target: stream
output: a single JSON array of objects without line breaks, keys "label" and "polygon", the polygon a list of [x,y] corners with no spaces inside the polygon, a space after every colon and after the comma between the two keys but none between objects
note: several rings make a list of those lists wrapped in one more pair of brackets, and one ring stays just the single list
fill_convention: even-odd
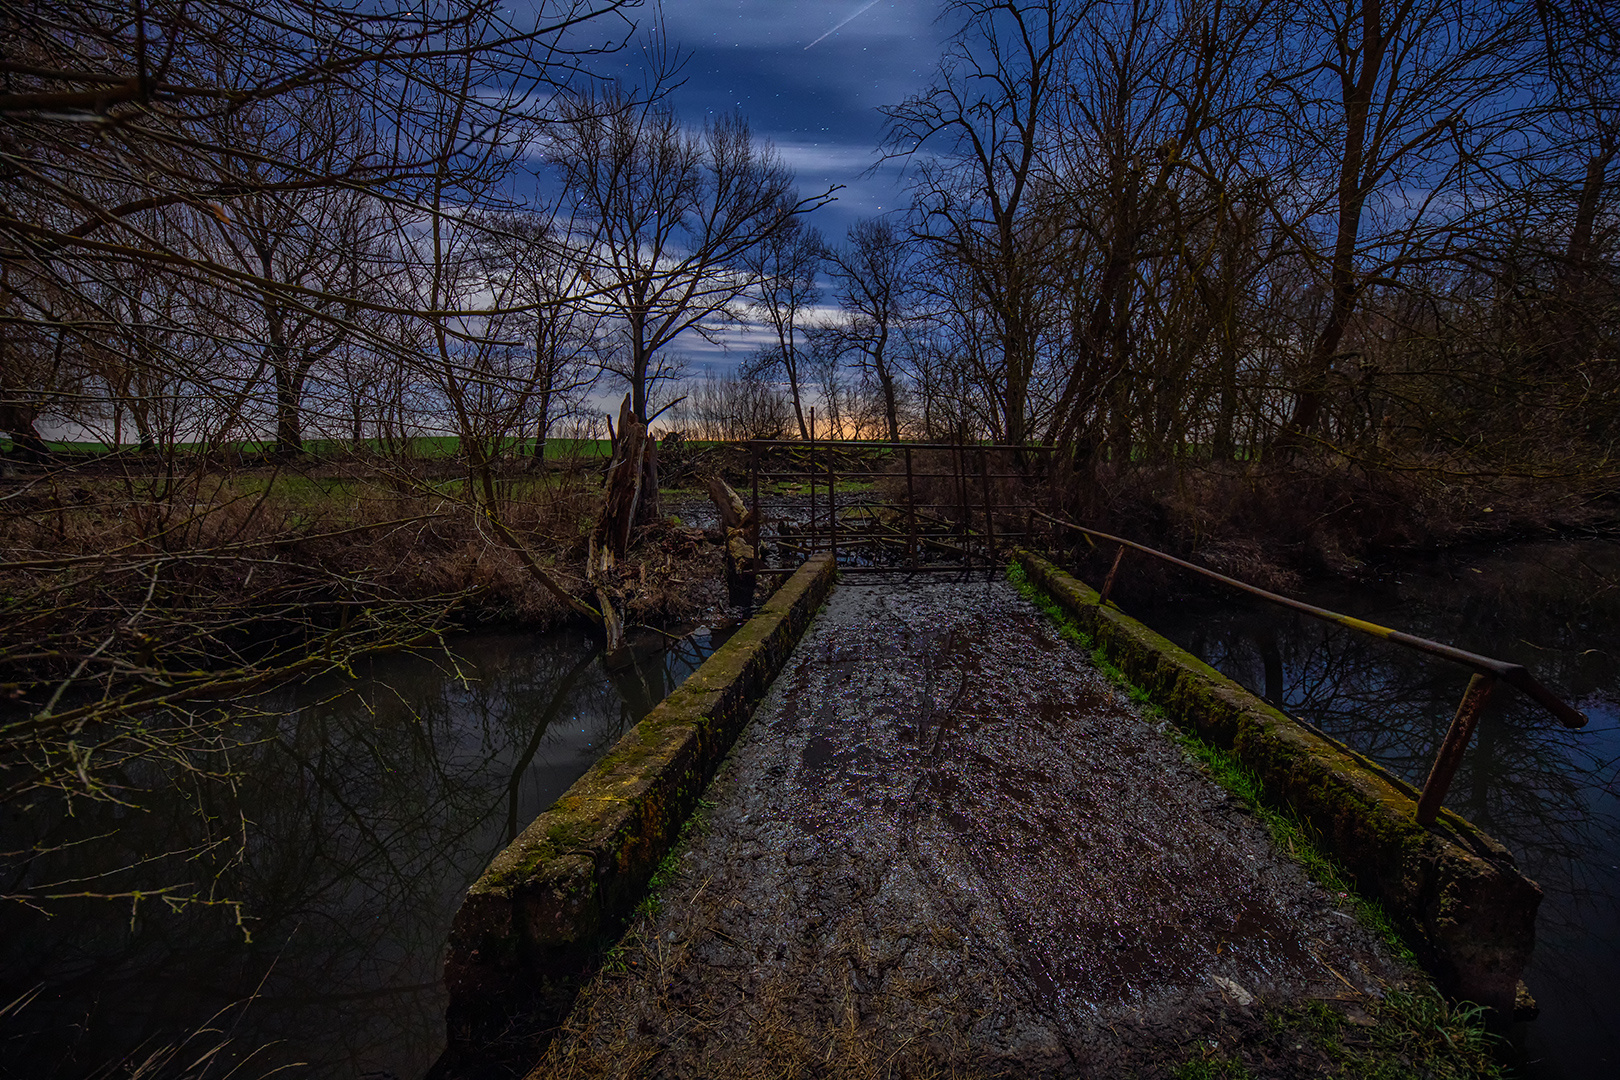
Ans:
[{"label": "stream", "polygon": [[[219,902],[168,909],[162,899],[58,901],[49,915],[0,901],[0,1077],[126,1076],[147,1064],[151,1078],[277,1075],[322,1080],[416,1080],[442,1050],[444,996],[440,967],[448,926],[463,892],[495,853],[713,650],[719,635],[640,642],[633,664],[609,670],[583,633],[464,635],[446,652],[376,658],[352,680],[328,680],[275,692],[234,714],[224,747],[201,766],[232,777],[129,773],[130,787],[157,793],[138,800],[0,809],[0,892],[59,882],[61,892],[188,883],[191,893]],[[1358,589],[1308,587],[1302,599],[1526,666],[1591,718],[1588,728],[1569,732],[1512,688],[1498,690],[1452,788],[1448,804],[1503,841],[1545,891],[1528,983],[1543,1013],[1514,1032],[1534,1080],[1580,1080],[1620,1074],[1620,1026],[1610,1012],[1620,982],[1620,542],[1548,541],[1449,553]],[[1138,600],[1125,582],[1120,593],[1127,611],[1274,702],[1419,785],[1469,676],[1465,670],[1232,593],[1190,589],[1171,602]]]},{"label": "stream", "polygon": [[202,756],[197,768],[230,773],[228,781],[178,770],[130,770],[130,785],[150,792],[125,804],[79,801],[69,814],[58,802],[0,810],[0,892],[65,882],[56,892],[156,889],[178,881],[214,903],[168,908],[160,896],[141,901],[59,900],[47,914],[0,901],[0,1076],[35,1079],[139,1074],[156,1078],[276,1075],[324,1080],[417,1080],[443,1049],[442,952],[459,899],[491,858],[721,643],[703,630],[673,645],[659,637],[632,642],[633,663],[608,668],[597,646],[580,631],[542,634],[476,633],[451,640],[448,651],[374,658],[354,679],[328,679],[272,693],[232,713],[219,751]]},{"label": "stream", "polygon": [[[1358,590],[1316,587],[1293,593],[1302,600],[1525,666],[1556,693],[1588,714],[1588,727],[1569,731],[1518,691],[1502,686],[1493,697],[1446,803],[1506,844],[1546,893],[1539,912],[1537,946],[1525,979],[1542,1010],[1539,1018],[1514,1030],[1533,1080],[1582,1080],[1620,1076],[1620,1026],[1612,1009],[1620,991],[1620,542],[1612,539],[1525,543],[1449,553]],[[1212,585],[1174,602],[1124,601],[1128,612],[1289,713],[1304,718],[1419,787],[1470,676],[1461,668]]]}]

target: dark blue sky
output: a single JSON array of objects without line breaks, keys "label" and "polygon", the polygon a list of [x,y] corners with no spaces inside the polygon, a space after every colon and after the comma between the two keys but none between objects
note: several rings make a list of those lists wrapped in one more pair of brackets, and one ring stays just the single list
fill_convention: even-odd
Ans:
[{"label": "dark blue sky", "polygon": [[[925,88],[936,70],[947,29],[938,21],[942,0],[663,0],[663,27],[685,60],[671,102],[683,120],[695,126],[716,113],[739,111],[749,122],[756,138],[770,142],[795,174],[801,195],[809,196],[842,184],[832,203],[816,211],[809,220],[834,244],[858,218],[901,210],[907,202],[900,165],[892,163],[867,176],[877,159],[885,125],[880,107],[895,104]],[[746,322],[726,329],[721,342],[710,342],[689,330],[663,351],[684,361],[690,374],[730,370],[766,340],[763,328]],[[627,13],[640,22],[638,37],[618,53],[596,59],[590,68],[638,87],[646,83],[644,41],[656,24],[657,0],[649,0],[644,8]],[[606,408],[621,390],[609,386],[600,391]]]},{"label": "dark blue sky", "polygon": [[[939,59],[944,29],[936,20],[942,4],[937,0],[668,0],[662,9],[669,37],[685,53],[684,82],[672,99],[682,117],[695,123],[712,113],[737,109],[749,120],[756,135],[770,140],[797,175],[801,192],[806,194],[843,183],[837,202],[818,213],[814,220],[831,239],[837,239],[857,217],[894,210],[903,200],[894,166],[871,177],[861,175],[873,164],[884,127],[879,107],[897,103],[926,86]],[[633,81],[642,57],[634,47],[605,66]],[[650,24],[651,5],[643,11],[643,29]]]}]

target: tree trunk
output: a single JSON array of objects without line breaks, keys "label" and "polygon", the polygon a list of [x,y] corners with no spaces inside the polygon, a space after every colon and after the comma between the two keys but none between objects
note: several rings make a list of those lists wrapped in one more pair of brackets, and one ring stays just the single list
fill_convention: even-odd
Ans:
[{"label": "tree trunk", "polygon": [[632,530],[637,521],[641,503],[645,492],[651,439],[644,424],[633,415],[632,395],[626,395],[621,407],[614,452],[608,471],[607,494],[595,533],[596,542],[615,559],[622,558],[628,548]]},{"label": "tree trunk", "polygon": [[898,442],[899,438],[896,390],[894,380],[881,362],[876,368],[884,400],[885,416],[888,437],[891,442]]},{"label": "tree trunk", "polygon": [[532,456],[533,467],[541,467],[544,463],[548,437],[550,402],[552,392],[549,384],[540,392],[538,411],[536,422],[536,440]]},{"label": "tree trunk", "polygon": [[1592,302],[1591,278],[1594,267],[1594,228],[1609,166],[1618,150],[1611,146],[1588,159],[1582,187],[1577,201],[1575,218],[1558,279],[1554,331],[1557,336],[1551,354],[1560,376],[1571,366],[1589,359],[1594,347],[1594,306]]},{"label": "tree trunk", "polygon": [[1220,351],[1220,395],[1216,426],[1213,439],[1212,456],[1215,460],[1228,461],[1235,457],[1234,427],[1237,408],[1237,360],[1235,351],[1228,340],[1222,344]]},{"label": "tree trunk", "polygon": [[644,423],[647,417],[648,400],[647,385],[647,376],[650,359],[644,337],[645,329],[645,312],[633,311],[628,319],[632,370],[630,402],[633,416]]},{"label": "tree trunk", "polygon": [[36,411],[16,403],[0,403],[0,430],[9,434],[14,444],[14,455],[19,459],[33,463],[45,463],[51,460],[51,452],[35,427]]},{"label": "tree trunk", "polygon": [[789,382],[792,401],[801,439],[809,440],[809,432],[803,407],[796,359],[789,358],[789,352],[784,350],[784,366]]},{"label": "tree trunk", "polygon": [[1319,421],[1335,359],[1358,298],[1355,257],[1365,199],[1366,138],[1374,91],[1383,66],[1385,39],[1380,0],[1365,0],[1362,13],[1361,69],[1354,83],[1346,83],[1342,94],[1345,124],[1337,192],[1338,218],[1330,272],[1331,304],[1329,314],[1311,349],[1292,414],[1276,444],[1284,450],[1302,447]]}]

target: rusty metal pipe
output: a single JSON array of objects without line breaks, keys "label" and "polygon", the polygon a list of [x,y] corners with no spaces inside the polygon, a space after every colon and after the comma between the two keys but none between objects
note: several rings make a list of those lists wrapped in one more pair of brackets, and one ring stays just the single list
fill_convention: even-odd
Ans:
[{"label": "rusty metal pipe", "polygon": [[1457,711],[1439,748],[1418,802],[1416,818],[1419,824],[1426,826],[1434,823],[1480,717],[1494,690],[1497,680],[1493,674],[1476,672],[1471,678]]},{"label": "rusty metal pipe", "polygon": [[828,452],[827,456],[828,512],[829,548],[833,565],[836,569],[838,556],[837,515],[836,490],[837,475],[832,454]]},{"label": "rusty metal pipe", "polygon": [[985,526],[985,536],[988,561],[993,566],[997,561],[996,541],[993,521],[993,502],[988,464],[989,451],[981,448],[979,456],[983,502],[986,519]]},{"label": "rusty metal pipe", "polygon": [[907,500],[909,535],[909,559],[911,567],[916,568],[918,561],[918,548],[916,502],[911,448],[907,447],[905,451],[905,457],[907,488]]},{"label": "rusty metal pipe", "polygon": [[1489,674],[1519,689],[1571,729],[1584,727],[1588,721],[1583,713],[1564,702],[1533,677],[1523,665],[1494,659],[1289,598],[1227,576],[1130,540],[1089,528],[1037,511],[1038,515],[1051,523],[1136,550],[1270,602],[1361,632],[1469,667],[1478,673]]},{"label": "rusty metal pipe", "polygon": [[1098,606],[1106,606],[1113,587],[1126,549],[1125,545],[1120,545],[1117,550],[1116,555],[1107,574],[1099,594]]},{"label": "rusty metal pipe", "polygon": [[815,456],[816,408],[812,406],[810,412],[806,469],[808,476],[810,512],[810,550],[814,552],[817,533],[816,502],[815,490],[816,486]]}]

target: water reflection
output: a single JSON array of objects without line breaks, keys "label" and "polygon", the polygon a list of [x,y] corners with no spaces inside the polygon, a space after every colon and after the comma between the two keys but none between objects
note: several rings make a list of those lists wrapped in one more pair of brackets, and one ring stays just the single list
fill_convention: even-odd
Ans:
[{"label": "water reflection", "polygon": [[670,648],[661,640],[640,643],[627,663],[608,666],[584,635],[477,635],[460,639],[448,653],[378,658],[355,679],[285,690],[241,710],[226,748],[198,766],[234,775],[227,783],[200,774],[127,777],[134,805],[44,806],[0,818],[0,851],[63,849],[45,857],[8,857],[0,869],[8,889],[92,876],[100,889],[188,881],[235,905],[189,906],[175,913],[148,901],[134,915],[102,900],[60,904],[51,916],[0,903],[0,1005],[43,983],[39,997],[0,1021],[0,1076],[79,1077],[133,1062],[206,1026],[167,1070],[173,1076],[215,1042],[229,1044],[204,1074],[219,1077],[247,1057],[246,1077],[300,1062],[287,1076],[379,1079],[420,1076],[442,1050],[442,948],[459,898],[490,858],[718,644],[704,632]]},{"label": "water reflection", "polygon": [[[1318,590],[1301,598],[1481,653],[1526,664],[1541,680],[1592,718],[1586,730],[1568,731],[1515,689],[1499,687],[1452,787],[1447,804],[1506,843],[1546,892],[1538,925],[1538,945],[1526,979],[1543,1007],[1542,1017],[1522,1033],[1538,1080],[1620,1075],[1620,1032],[1609,1006],[1620,994],[1620,684],[1620,545],[1610,540],[1527,544],[1443,560],[1403,573],[1376,589],[1362,592]],[[1419,786],[1467,682],[1468,672],[1361,635],[1328,626],[1299,614],[1235,596],[1195,593],[1183,601],[1155,604],[1127,596],[1127,609],[1227,674]]]}]

